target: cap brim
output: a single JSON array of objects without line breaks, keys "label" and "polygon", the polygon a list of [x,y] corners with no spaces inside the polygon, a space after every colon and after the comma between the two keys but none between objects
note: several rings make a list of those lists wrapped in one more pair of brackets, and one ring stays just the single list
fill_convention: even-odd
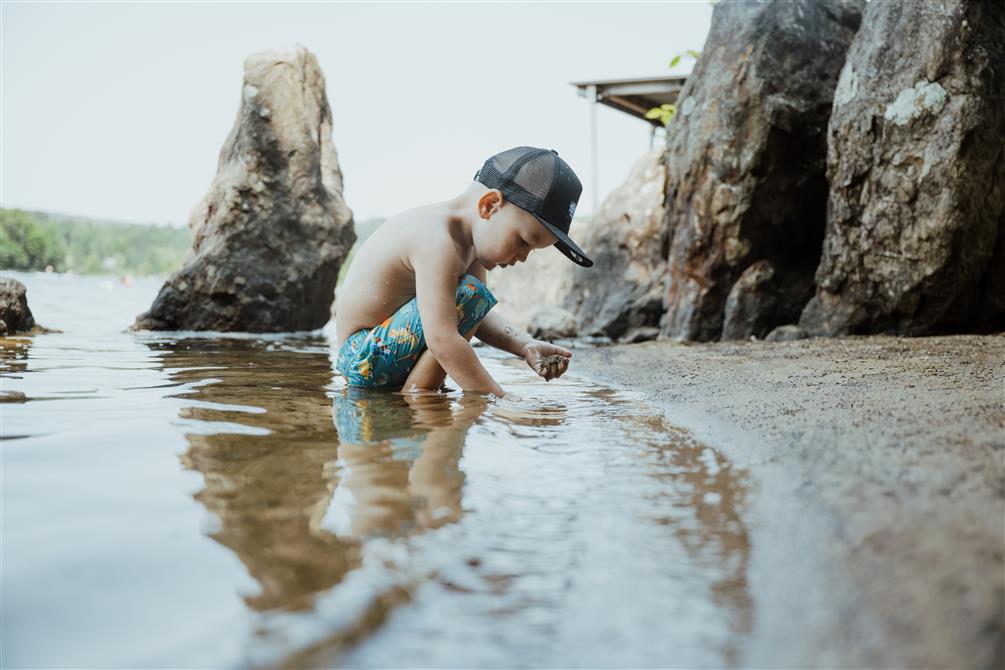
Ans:
[{"label": "cap brim", "polygon": [[559,239],[554,246],[571,260],[581,266],[586,267],[590,267],[594,264],[592,260],[588,258],[581,248],[565,233],[536,214],[531,214]]}]

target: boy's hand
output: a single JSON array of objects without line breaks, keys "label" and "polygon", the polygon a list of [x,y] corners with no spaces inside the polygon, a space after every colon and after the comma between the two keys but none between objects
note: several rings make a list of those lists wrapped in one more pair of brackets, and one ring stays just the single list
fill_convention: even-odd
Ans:
[{"label": "boy's hand", "polygon": [[567,369],[572,356],[572,352],[562,347],[546,342],[538,340],[532,340],[522,348],[523,357],[531,368],[540,376],[549,381],[562,375]]}]

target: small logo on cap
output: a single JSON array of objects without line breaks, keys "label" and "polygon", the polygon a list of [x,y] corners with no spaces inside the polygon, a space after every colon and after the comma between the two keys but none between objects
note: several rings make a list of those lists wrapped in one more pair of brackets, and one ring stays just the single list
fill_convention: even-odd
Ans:
[{"label": "small logo on cap", "polygon": [[575,201],[571,201],[569,205],[568,213],[570,221],[574,216],[574,214],[577,206],[577,202]]}]

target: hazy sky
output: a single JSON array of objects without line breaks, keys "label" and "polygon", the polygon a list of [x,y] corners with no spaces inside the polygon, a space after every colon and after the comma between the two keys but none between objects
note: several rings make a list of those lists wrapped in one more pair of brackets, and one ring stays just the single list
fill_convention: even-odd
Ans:
[{"label": "hazy sky", "polygon": [[[240,101],[244,59],[252,53],[299,43],[314,53],[324,73],[333,116],[333,139],[344,178],[346,201],[358,220],[393,214],[407,208],[451,197],[464,189],[488,155],[523,144],[556,149],[585,183],[579,212],[592,213],[588,102],[577,95],[571,81],[667,75],[691,69],[687,60],[671,71],[667,66],[673,54],[702,47],[713,10],[709,2],[398,3],[108,2],[14,2],[2,1],[2,162],[1,205],[125,221],[187,224],[189,211],[207,191],[216,169],[219,150],[235,120]],[[642,121],[598,105],[599,187],[601,198],[623,180],[631,165],[648,147],[649,129]]]}]

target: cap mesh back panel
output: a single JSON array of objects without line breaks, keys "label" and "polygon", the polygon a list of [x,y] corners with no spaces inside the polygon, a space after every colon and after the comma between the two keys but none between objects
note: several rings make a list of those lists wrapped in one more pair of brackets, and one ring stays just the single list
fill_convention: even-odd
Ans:
[{"label": "cap mesh back panel", "polygon": [[532,147],[518,147],[500,153],[488,159],[476,177],[491,188],[498,188],[502,190],[507,200],[528,211],[538,211],[549,193],[552,185],[554,161],[548,153],[540,153],[521,164],[513,172],[513,168],[523,158],[539,150]]},{"label": "cap mesh back panel", "polygon": [[493,156],[490,160],[492,167],[502,174],[508,171],[513,164],[519,159],[528,153],[529,147],[516,147],[516,148],[502,152]]},{"label": "cap mesh back panel", "polygon": [[534,147],[518,147],[495,155],[488,159],[473,177],[489,188],[500,190],[508,201],[527,211],[540,213],[551,191],[556,178],[557,163],[554,152],[545,152]]},{"label": "cap mesh back panel", "polygon": [[548,154],[539,154],[519,167],[514,182],[542,203],[547,197],[552,185],[555,161],[549,158]]}]

